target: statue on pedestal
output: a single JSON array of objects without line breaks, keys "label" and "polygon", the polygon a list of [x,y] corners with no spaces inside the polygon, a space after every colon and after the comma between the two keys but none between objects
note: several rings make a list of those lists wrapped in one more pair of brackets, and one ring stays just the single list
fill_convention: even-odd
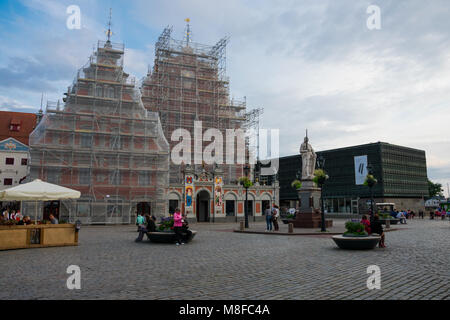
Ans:
[{"label": "statue on pedestal", "polygon": [[302,158],[302,180],[311,180],[314,178],[314,174],[316,161],[317,156],[312,147],[309,143],[309,140],[307,135],[307,131],[306,130],[306,135],[304,139],[304,141],[301,145],[300,149],[300,153]]}]

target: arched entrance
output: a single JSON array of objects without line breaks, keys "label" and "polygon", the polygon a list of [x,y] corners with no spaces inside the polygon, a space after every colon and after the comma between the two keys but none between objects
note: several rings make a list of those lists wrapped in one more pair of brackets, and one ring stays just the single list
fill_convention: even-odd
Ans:
[{"label": "arched entrance", "polygon": [[210,196],[208,192],[204,190],[202,190],[197,194],[196,203],[196,211],[197,221],[200,222],[209,222],[210,202]]},{"label": "arched entrance", "polygon": [[148,202],[139,202],[136,207],[137,211],[137,213],[142,215],[149,214],[150,216],[151,212],[151,204]]}]

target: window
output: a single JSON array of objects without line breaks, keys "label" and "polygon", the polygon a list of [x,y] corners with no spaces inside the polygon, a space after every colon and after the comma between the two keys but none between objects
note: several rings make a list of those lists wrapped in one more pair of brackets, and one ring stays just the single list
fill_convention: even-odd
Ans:
[{"label": "window", "polygon": [[138,177],[138,182],[140,186],[146,186],[150,185],[150,173],[146,171],[140,171]]},{"label": "window", "polygon": [[14,165],[14,158],[6,158],[5,164],[8,165]]},{"label": "window", "polygon": [[11,178],[5,178],[4,181],[4,185],[12,185],[12,183],[13,179]]},{"label": "window", "polygon": [[16,124],[11,124],[10,127],[10,131],[16,131],[16,132],[20,131],[20,125]]},{"label": "window", "polygon": [[82,168],[84,169],[79,169],[79,184],[85,185],[89,185],[91,181],[90,182],[91,178],[90,169]]},{"label": "window", "polygon": [[21,161],[21,165],[25,165],[25,167],[28,163],[28,159],[26,158],[22,158]]},{"label": "window", "polygon": [[90,148],[92,145],[92,135],[88,134],[81,134],[81,146],[84,148]]}]

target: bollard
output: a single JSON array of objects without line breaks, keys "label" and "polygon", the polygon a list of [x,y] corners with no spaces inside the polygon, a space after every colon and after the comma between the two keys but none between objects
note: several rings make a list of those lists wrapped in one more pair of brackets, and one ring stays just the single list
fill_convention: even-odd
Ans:
[{"label": "bollard", "polygon": [[245,227],[245,222],[244,221],[240,221],[240,231],[244,231]]},{"label": "bollard", "polygon": [[389,229],[390,227],[390,219],[386,219],[385,221],[386,229]]},{"label": "bollard", "polygon": [[288,226],[288,233],[293,233],[293,228],[294,230],[293,223],[289,223]]}]

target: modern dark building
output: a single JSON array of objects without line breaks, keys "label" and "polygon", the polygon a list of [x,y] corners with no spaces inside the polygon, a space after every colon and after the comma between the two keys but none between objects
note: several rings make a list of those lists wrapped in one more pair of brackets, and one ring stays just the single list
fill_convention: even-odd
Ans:
[{"label": "modern dark building", "polygon": [[[368,144],[317,152],[317,156],[323,156],[325,160],[325,170],[329,176],[323,190],[325,209],[325,213],[347,213],[360,214],[367,213],[370,206],[370,188],[363,183],[368,172],[368,166],[372,168],[373,174],[378,181],[373,190],[374,199],[376,203],[395,203],[396,209],[424,210],[424,198],[428,193],[426,160],[425,151],[381,142]],[[280,203],[282,207],[297,207],[297,191],[290,186],[292,181],[301,177],[301,154],[280,158],[279,180],[280,184]]]}]

